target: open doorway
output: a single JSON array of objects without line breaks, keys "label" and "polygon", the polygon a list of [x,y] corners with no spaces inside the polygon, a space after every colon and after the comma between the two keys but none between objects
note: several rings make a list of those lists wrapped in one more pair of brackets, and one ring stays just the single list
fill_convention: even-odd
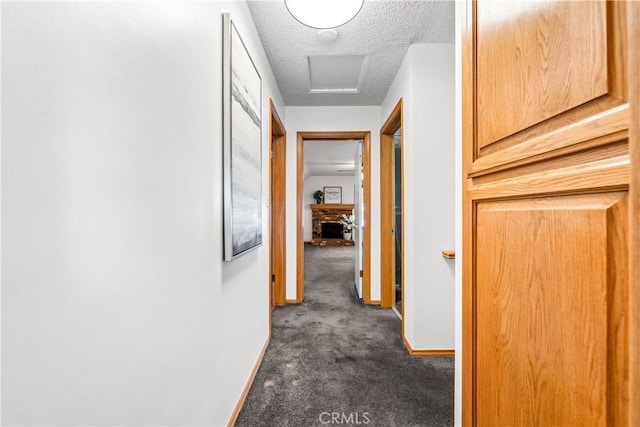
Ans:
[{"label": "open doorway", "polygon": [[[361,231],[359,237],[362,243],[359,249],[362,253],[361,262],[362,270],[357,272],[362,279],[361,289],[362,293],[362,298],[365,303],[370,303],[370,207],[370,132],[298,132],[297,137],[297,271],[296,302],[300,303],[304,301],[304,276],[305,268],[304,261],[305,239],[305,219],[309,222],[311,218],[305,218],[304,211],[305,200],[304,185],[305,141],[312,141],[325,142],[345,140],[362,140],[361,163],[355,168],[361,168],[362,173],[361,184],[362,203],[360,207],[361,219],[358,224]],[[311,228],[311,223],[306,225]]]},{"label": "open doorway", "polygon": [[403,216],[402,189],[403,185],[402,174],[402,126],[394,134],[394,153],[393,158],[394,162],[393,166],[394,186],[393,184],[394,194],[394,244],[395,254],[394,258],[395,264],[395,299],[394,308],[402,317],[402,293],[403,273],[402,268],[403,264],[402,260],[403,254],[403,232],[402,234],[403,226]]},{"label": "open doorway", "polygon": [[403,133],[403,103],[401,99],[385,122],[381,130],[380,144],[381,212],[381,284],[382,290],[381,307],[394,308],[401,318],[404,311],[404,236],[402,222],[404,204],[403,177],[403,148],[404,144]]}]

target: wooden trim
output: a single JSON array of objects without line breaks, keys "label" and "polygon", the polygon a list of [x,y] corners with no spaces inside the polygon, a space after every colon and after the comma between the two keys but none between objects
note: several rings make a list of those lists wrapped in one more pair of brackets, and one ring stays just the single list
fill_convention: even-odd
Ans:
[{"label": "wooden trim", "polygon": [[462,426],[476,426],[476,422],[475,371],[473,355],[476,342],[474,331],[475,307],[473,299],[475,293],[473,289],[474,277],[473,267],[475,254],[472,250],[473,244],[473,237],[474,207],[469,188],[471,181],[468,177],[471,172],[474,158],[477,153],[475,149],[474,139],[475,113],[473,108],[475,100],[475,71],[474,54],[475,30],[474,26],[475,4],[474,0],[468,0],[460,4],[462,17],[461,21],[462,31],[461,41],[462,45],[461,71],[462,121],[461,125],[462,137],[462,210],[462,248],[463,252],[462,263],[462,346],[463,350],[462,355]]},{"label": "wooden trim", "polygon": [[[365,209],[364,241],[363,272],[363,299],[365,303],[370,304],[370,279],[371,225],[371,208],[371,173],[370,150],[371,140],[369,131],[354,131],[310,132],[297,132],[297,199],[296,203],[297,239],[297,291],[295,303],[302,303],[304,299],[304,242],[302,218],[303,204],[303,180],[304,158],[304,140],[319,140],[323,141],[357,139],[363,139],[363,158],[364,180],[363,198]],[[323,207],[336,205],[317,205]]]},{"label": "wooden trim", "polygon": [[[406,244],[405,226],[404,226],[406,217],[405,216],[405,171],[404,167],[405,161],[405,153],[404,132],[405,126],[403,108],[403,99],[400,99],[399,103],[401,107],[400,110],[400,126],[403,130],[401,138],[401,174],[402,178],[401,187],[401,201],[403,216],[401,230],[400,230],[402,237],[402,255],[401,259],[402,261],[401,272],[402,276],[401,285],[401,308],[402,312],[401,321],[401,326],[402,336],[405,336],[405,302],[406,298],[405,285],[405,276],[406,278],[405,264]],[[394,293],[394,303],[395,301],[395,291]]]},{"label": "wooden trim", "polygon": [[270,340],[270,334],[262,348],[248,378],[246,383],[230,417],[227,423],[227,427],[233,427],[235,423],[245,401],[249,391],[252,385],[258,370],[261,364],[269,344]]},{"label": "wooden trim", "polygon": [[327,140],[325,141],[336,140],[361,139],[365,137],[365,134],[370,134],[370,131],[341,131],[313,132],[303,131],[297,134],[306,140]]},{"label": "wooden trim", "polygon": [[272,325],[272,311],[275,304],[275,299],[274,268],[275,260],[273,244],[274,238],[273,239],[274,231],[273,223],[274,214],[273,209],[274,187],[274,167],[272,159],[272,155],[274,143],[274,132],[273,103],[271,97],[269,100],[269,151],[268,157],[269,159],[268,165],[269,171],[269,207],[268,211],[269,215],[269,262],[268,260],[269,270],[267,279],[269,298],[269,315],[268,324],[269,335],[271,335]]},{"label": "wooden trim", "polygon": [[381,132],[393,135],[393,132],[402,126],[403,122],[403,117],[402,113],[403,105],[403,98],[401,98],[396,105],[385,121],[381,128]]},{"label": "wooden trim", "polygon": [[272,135],[281,136],[286,136],[286,130],[284,125],[276,109],[272,99],[270,98],[269,102],[270,110],[270,115],[272,120],[271,125],[272,126],[271,133]]},{"label": "wooden trim", "polygon": [[630,157],[631,170],[629,194],[629,223],[630,235],[629,266],[630,270],[628,308],[630,314],[628,330],[629,336],[629,386],[628,395],[631,401],[629,405],[629,425],[640,425],[640,279],[640,266],[637,261],[640,257],[640,2],[631,1],[627,3],[628,16],[629,82],[630,113],[631,117],[629,135]]},{"label": "wooden trim", "polygon": [[455,251],[453,250],[443,250],[442,252],[442,256],[445,258],[450,259],[455,259]]},{"label": "wooden trim", "polygon": [[381,305],[381,300],[372,300],[370,299],[368,304],[373,305]]},{"label": "wooden trim", "polygon": [[[398,230],[391,231],[395,226],[394,191],[394,133],[399,129],[403,129],[403,99],[401,98],[396,105],[386,120],[380,131],[380,179],[381,183],[380,194],[380,209],[381,221],[380,230],[381,252],[381,306],[386,308],[393,307],[395,303],[395,238],[393,233],[401,233],[402,246],[401,251],[405,250],[404,225]],[[404,261],[404,253],[402,253],[402,269],[401,290],[403,295],[402,302],[402,312],[404,313],[404,296],[405,292],[404,285],[405,280]],[[404,134],[401,135],[401,176],[404,178]],[[402,209],[404,212],[404,179],[401,183],[401,199]],[[404,314],[402,318],[402,333],[404,336]]]},{"label": "wooden trim", "polygon": [[402,337],[403,343],[408,352],[412,356],[419,356],[423,357],[434,356],[438,357],[447,356],[455,356],[455,349],[414,349],[410,344],[404,335]]},{"label": "wooden trim", "polygon": [[269,124],[270,146],[269,161],[270,171],[270,203],[269,207],[270,217],[270,271],[268,281],[270,285],[270,306],[285,304],[286,284],[286,131],[271,98],[269,102],[270,119]]},{"label": "wooden trim", "polygon": [[371,149],[370,132],[367,132],[364,137],[363,142],[362,158],[363,168],[363,189],[364,217],[365,226],[363,228],[364,232],[363,239],[363,262],[362,281],[363,301],[369,304],[373,304],[371,297],[371,206]]},{"label": "wooden trim", "polygon": [[381,132],[380,139],[380,255],[381,271],[380,275],[381,291],[381,306],[389,308],[394,306],[395,262],[394,235],[390,230],[394,228],[393,191],[393,136]]},{"label": "wooden trim", "polygon": [[455,357],[455,349],[436,349],[430,350],[426,349],[424,350],[415,350],[410,353],[413,356],[432,356],[447,357],[445,356]]},{"label": "wooden trim", "polygon": [[303,181],[304,159],[304,137],[300,131],[297,135],[297,175],[296,198],[297,198],[296,209],[297,238],[296,240],[297,252],[297,259],[296,298],[296,303],[302,303],[304,298],[304,242],[302,218],[303,218],[303,209],[302,205],[303,195]]},{"label": "wooden trim", "polygon": [[354,208],[354,204],[310,204],[310,207],[313,211],[314,209],[331,210],[351,210]]},{"label": "wooden trim", "polygon": [[286,304],[299,304],[299,303],[297,299],[286,299]]}]

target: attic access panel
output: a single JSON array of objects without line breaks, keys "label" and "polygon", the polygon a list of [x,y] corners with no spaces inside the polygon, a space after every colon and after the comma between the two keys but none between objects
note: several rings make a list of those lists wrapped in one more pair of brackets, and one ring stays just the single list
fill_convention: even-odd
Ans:
[{"label": "attic access panel", "polygon": [[355,94],[359,93],[362,85],[362,78],[364,74],[366,63],[366,56],[358,55],[342,55],[340,56],[314,56],[308,57],[308,61],[310,82],[310,93],[351,93]]}]

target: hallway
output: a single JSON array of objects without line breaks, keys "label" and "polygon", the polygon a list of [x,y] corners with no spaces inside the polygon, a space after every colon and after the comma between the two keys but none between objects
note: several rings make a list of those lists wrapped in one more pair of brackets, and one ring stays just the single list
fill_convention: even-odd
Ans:
[{"label": "hallway", "polygon": [[355,247],[322,247],[305,245],[305,300],[304,304],[275,307],[271,342],[235,426],[304,426],[325,424],[334,417],[380,426],[418,425],[423,426],[453,425],[454,358],[449,357],[413,357],[408,355],[400,337],[400,321],[392,311],[361,305],[352,286]]},{"label": "hallway", "polygon": [[[357,17],[329,32],[301,24],[281,0],[168,1],[164,2],[1,2],[0,268],[1,288],[1,426],[232,426],[380,425],[593,425],[640,426],[640,141],[640,1],[365,1]],[[349,248],[310,248],[305,266],[306,243],[313,236],[311,210],[314,192],[327,187],[332,202],[357,205],[355,242],[361,243],[362,265],[353,270]],[[401,228],[384,221],[383,189],[397,191],[383,175],[385,128],[401,126]],[[311,135],[343,137],[345,133],[362,133],[362,153],[347,149],[316,165],[313,187],[305,190],[304,147]],[[383,250],[397,233],[402,245],[402,320],[381,305],[393,299]],[[245,234],[238,216],[253,231],[232,250],[234,238]],[[353,281],[360,279],[363,304],[353,297]]]}]

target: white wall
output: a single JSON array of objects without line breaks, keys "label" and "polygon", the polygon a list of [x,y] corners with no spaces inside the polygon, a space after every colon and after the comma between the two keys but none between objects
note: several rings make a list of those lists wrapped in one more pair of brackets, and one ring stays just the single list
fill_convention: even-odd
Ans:
[{"label": "white wall", "polygon": [[456,1],[455,10],[456,15],[455,28],[455,145],[455,249],[456,253],[455,270],[455,353],[455,375],[454,398],[455,403],[454,422],[455,426],[462,426],[462,381],[463,377],[462,364],[463,357],[462,338],[462,265],[463,260],[462,241],[462,214],[463,210],[462,203],[463,186],[462,161],[463,156],[462,145],[462,30],[465,17],[463,7]]},{"label": "white wall", "polygon": [[[132,425],[225,425],[268,335],[268,245],[231,263],[222,263],[222,149],[221,84],[222,12],[230,12],[263,78],[263,165],[268,165],[268,98],[272,96],[282,117],[286,112],[247,8],[244,2],[102,3],[87,2],[43,3],[3,3],[2,8],[2,395],[3,425]],[[268,190],[268,169],[264,168],[262,187]],[[263,235],[267,236],[268,215],[265,209]]]},{"label": "white wall", "polygon": [[[376,106],[344,107],[335,106],[327,107],[311,107],[287,106],[286,111],[287,151],[287,168],[286,172],[287,202],[287,259],[296,260],[296,183],[297,173],[296,168],[297,132],[310,131],[371,131],[371,164],[372,172],[371,195],[371,223],[372,230],[371,237],[371,300],[380,300],[380,270],[372,266],[380,266],[379,223],[379,187],[379,153],[380,107]],[[287,262],[287,280],[286,299],[296,299],[296,262]]]},{"label": "white wall", "polygon": [[342,203],[349,204],[354,204],[354,194],[355,176],[311,176],[304,179],[303,192],[303,227],[304,241],[309,241],[312,239],[311,220],[312,222],[310,204],[315,204],[316,202],[312,195],[317,190],[323,190],[323,186],[337,186],[342,187]]},{"label": "white wall", "polygon": [[404,98],[404,140],[405,204],[403,214],[404,233],[405,289],[405,336],[414,349],[454,349],[454,261],[444,259],[441,255],[442,249],[454,249],[454,169],[455,125],[454,102],[454,44],[424,44],[411,46],[381,108],[381,121],[386,119],[400,98]]}]

